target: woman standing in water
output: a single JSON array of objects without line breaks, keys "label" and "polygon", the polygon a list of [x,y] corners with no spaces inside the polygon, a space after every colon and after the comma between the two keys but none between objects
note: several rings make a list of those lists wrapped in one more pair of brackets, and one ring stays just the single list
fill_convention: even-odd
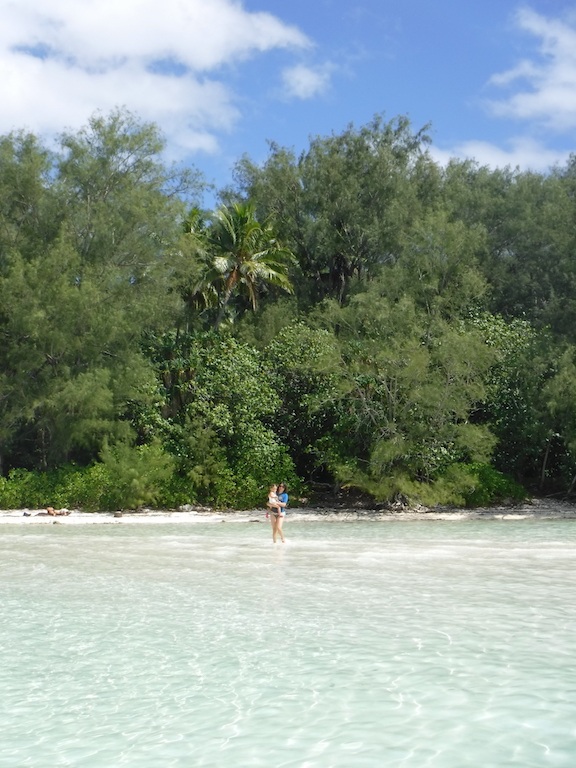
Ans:
[{"label": "woman standing in water", "polygon": [[282,528],[283,520],[285,516],[289,498],[287,493],[285,483],[278,484],[278,494],[277,507],[272,508],[270,516],[272,527],[273,542],[276,543],[278,533],[280,536],[281,542],[285,544],[285,540]]}]

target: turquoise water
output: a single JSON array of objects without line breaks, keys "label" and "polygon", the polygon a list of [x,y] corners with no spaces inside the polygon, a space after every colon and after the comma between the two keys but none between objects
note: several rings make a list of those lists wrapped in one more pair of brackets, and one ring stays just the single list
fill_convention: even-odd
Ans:
[{"label": "turquoise water", "polygon": [[287,523],[288,544],[272,546],[267,528],[258,524],[203,524],[111,526],[2,526],[0,533],[0,702],[0,768],[121,768],[220,767],[253,768],[425,768],[574,766],[576,762],[576,606],[576,521],[493,522]]}]

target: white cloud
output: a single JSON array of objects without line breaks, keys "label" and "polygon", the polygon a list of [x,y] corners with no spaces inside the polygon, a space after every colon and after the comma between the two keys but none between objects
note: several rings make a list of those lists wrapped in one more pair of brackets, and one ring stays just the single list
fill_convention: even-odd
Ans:
[{"label": "white cloud", "polygon": [[572,131],[576,126],[576,29],[563,20],[547,18],[528,8],[523,8],[516,13],[516,23],[520,29],[540,39],[538,56],[520,61],[514,67],[491,78],[489,84],[508,90],[508,95],[501,99],[488,102],[491,113],[499,117],[510,117],[528,122],[528,134],[509,138],[501,147],[488,141],[474,140],[465,141],[448,150],[433,146],[429,152],[434,159],[444,165],[452,158],[471,159],[492,168],[507,167],[546,173],[553,165],[564,165],[571,153],[550,148],[529,134],[542,135],[542,127],[560,132]]},{"label": "white cloud", "polygon": [[201,149],[212,151],[216,146],[215,131],[229,129],[238,117],[233,94],[223,81],[221,68],[275,48],[303,49],[311,45],[303,33],[267,13],[250,13],[236,0],[103,0],[18,0],[0,0],[0,133],[23,127],[45,135],[81,126],[96,109],[107,111],[117,106],[126,106],[143,117],[158,122],[168,135],[170,141],[185,150]]},{"label": "white cloud", "polygon": [[313,68],[300,64],[285,69],[282,74],[283,82],[287,96],[305,99],[311,98],[325,91],[330,82],[330,69],[329,64],[319,68]]},{"label": "white cloud", "polygon": [[519,27],[540,39],[540,57],[537,61],[525,60],[510,70],[491,77],[491,84],[503,87],[516,86],[519,81],[528,85],[506,98],[489,102],[494,115],[536,121],[560,132],[576,129],[576,29],[561,20],[547,18],[525,7],[518,12],[516,19]]},{"label": "white cloud", "polygon": [[486,165],[493,168],[510,166],[512,168],[518,167],[523,170],[545,173],[554,165],[564,165],[570,153],[549,149],[539,142],[529,137],[516,137],[508,140],[509,149],[503,149],[487,141],[468,141],[456,146],[450,150],[444,150],[432,145],[430,149],[431,157],[442,165],[446,165],[451,158],[468,159],[476,160],[481,166]]}]

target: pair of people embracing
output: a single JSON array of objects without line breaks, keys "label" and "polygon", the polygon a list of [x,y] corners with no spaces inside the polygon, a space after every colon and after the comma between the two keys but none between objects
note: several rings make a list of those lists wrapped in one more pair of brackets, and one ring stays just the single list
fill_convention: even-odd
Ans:
[{"label": "pair of people embracing", "polygon": [[272,533],[273,543],[276,543],[279,535],[281,542],[285,544],[285,540],[282,528],[283,521],[285,516],[289,499],[284,482],[277,485],[273,484],[270,488],[267,505],[267,515],[270,519],[272,527]]}]

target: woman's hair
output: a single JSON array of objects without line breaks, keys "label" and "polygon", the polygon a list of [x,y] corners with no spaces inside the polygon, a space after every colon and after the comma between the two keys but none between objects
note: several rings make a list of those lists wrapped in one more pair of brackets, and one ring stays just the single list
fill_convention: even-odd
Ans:
[{"label": "woman's hair", "polygon": [[279,483],[277,487],[280,488],[280,487],[284,488],[285,491],[287,491],[287,488],[285,483],[281,482],[282,483]]}]

